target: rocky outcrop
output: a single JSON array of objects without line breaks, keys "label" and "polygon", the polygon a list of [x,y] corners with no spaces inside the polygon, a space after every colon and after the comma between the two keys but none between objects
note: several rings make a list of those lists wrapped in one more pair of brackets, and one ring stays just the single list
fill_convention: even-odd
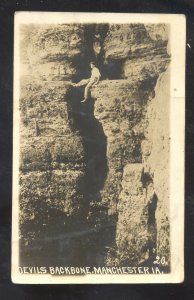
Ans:
[{"label": "rocky outcrop", "polygon": [[76,64],[78,59],[79,60],[84,57],[85,50],[84,29],[83,25],[65,25],[54,25],[32,26],[21,27],[25,35],[22,41],[23,51],[21,58],[22,62],[25,66],[24,71],[30,73],[41,80],[66,80],[74,77],[77,73],[78,69]]},{"label": "rocky outcrop", "polygon": [[170,71],[169,69],[164,73],[160,75],[155,88],[155,97],[149,104],[146,117],[147,126],[145,132],[145,139],[142,143],[142,150],[144,171],[150,176],[153,181],[153,185],[151,188],[151,198],[155,194],[158,199],[156,212],[157,236],[157,252],[160,257],[166,257],[167,261],[170,256],[169,233],[169,167],[170,134],[169,129],[170,124],[169,115],[169,93]]},{"label": "rocky outcrop", "polygon": [[117,242],[119,261],[120,264],[132,263],[133,264],[141,263],[151,259],[155,259],[156,255],[161,258],[169,265],[170,252],[169,237],[169,151],[169,102],[168,93],[164,94],[164,90],[168,90],[169,80],[169,71],[164,74],[162,74],[158,80],[155,90],[156,95],[148,104],[145,116],[145,130],[144,128],[145,137],[141,144],[142,162],[137,164],[127,164],[124,168],[121,191],[119,195],[117,209],[118,216],[117,227]]},{"label": "rocky outcrop", "polygon": [[115,205],[118,201],[118,196],[120,191],[120,187],[124,166],[129,163],[138,163],[142,161],[141,146],[141,142],[144,137],[143,118],[146,106],[146,102],[153,91],[153,88],[155,84],[155,79],[151,79],[149,83],[145,81],[135,80],[114,80],[101,82],[97,87],[93,88],[92,95],[95,100],[95,110],[94,112],[95,116],[102,124],[104,132],[107,137],[107,148],[108,166],[109,170],[107,179],[104,188],[102,192],[104,201],[110,204],[109,209],[110,214],[114,214],[117,209]]},{"label": "rocky outcrop", "polygon": [[[110,252],[108,255],[107,261],[115,264],[122,265],[130,264],[135,265],[155,258],[156,254],[169,258],[169,247],[168,240],[169,236],[168,209],[168,157],[169,153],[168,140],[168,125],[167,118],[169,106],[168,105],[168,96],[165,103],[162,97],[164,89],[168,88],[168,79],[162,80],[160,77],[155,88],[155,81],[151,76],[149,84],[144,81],[133,81],[125,80],[101,82],[97,87],[93,88],[92,95],[96,100],[94,113],[96,117],[102,124],[107,140],[108,173],[103,190],[101,192],[103,201],[107,203],[109,217],[114,217],[116,225],[116,241],[114,253]],[[164,209],[162,214],[165,218],[156,217],[155,214]],[[159,195],[156,186],[160,183],[160,191],[163,191],[164,195]],[[165,251],[161,251],[161,247],[160,243],[162,243]],[[164,171],[162,180],[157,179],[161,176]],[[158,128],[159,122],[161,126],[159,131]],[[161,116],[161,110],[165,111]],[[162,166],[159,167],[158,160]],[[159,149],[164,149],[162,153]]]},{"label": "rocky outcrop", "polygon": [[[163,105],[164,97],[163,90],[167,91],[168,78],[165,72],[169,62],[167,51],[167,38],[168,28],[162,24],[159,32],[157,26],[136,24],[127,25],[111,24],[65,25],[22,27],[23,37],[21,42],[22,56],[22,78],[20,104],[20,151],[20,210],[21,264],[25,265],[35,261],[37,265],[45,263],[53,264],[86,265],[139,265],[146,262],[152,263],[156,255],[169,256],[168,189],[168,123],[165,118],[168,113],[168,93],[165,94],[166,105]],[[96,60],[103,74],[103,80],[91,90],[91,101],[84,104],[79,103],[84,91],[72,87],[69,82],[87,76],[86,66],[91,58]]]},{"label": "rocky outcrop", "polygon": [[[107,81],[101,82],[97,87],[93,88],[92,96],[96,99],[94,112],[96,117],[102,124],[107,139],[108,175],[103,189],[101,193],[104,201],[107,203],[109,216],[114,216],[116,227],[116,243],[107,255],[107,262],[122,265],[134,265],[153,260],[157,256],[165,256],[167,262],[169,255],[169,250],[168,189],[168,143],[168,125],[167,118],[169,106],[168,101],[168,91],[166,97],[166,102],[162,104],[164,100],[161,96],[164,90],[168,90],[168,79],[163,79],[162,84],[160,76],[166,70],[169,60],[167,52],[167,28],[161,27],[157,36],[157,27],[149,26],[147,32],[144,26],[138,25],[127,26],[123,25],[114,25],[109,28],[105,42],[105,54],[107,61],[120,61],[121,69],[121,77],[128,77],[128,79]],[[156,187],[159,183],[164,195],[159,195]],[[152,158],[156,161],[160,161],[162,166],[157,165],[153,166]],[[164,120],[159,130],[160,120]],[[158,179],[163,172],[163,180]],[[142,41],[139,45],[138,38]],[[163,153],[158,149],[164,149]],[[154,166],[154,172],[150,171]],[[151,166],[147,167],[149,161]],[[156,132],[155,137],[152,132]],[[147,147],[151,147],[149,152]],[[164,216],[161,221],[161,215]]]},{"label": "rocky outcrop", "polygon": [[[21,132],[20,147],[21,154],[20,165],[20,221],[21,241],[24,251],[23,257],[25,257],[25,253],[30,254],[33,263],[33,253],[37,256],[37,247],[44,263],[45,254],[43,253],[53,246],[51,242],[54,236],[56,237],[61,232],[65,233],[69,227],[69,223],[73,223],[72,230],[81,223],[85,213],[86,200],[84,196],[84,187],[85,165],[83,144],[82,139],[73,129],[69,121],[68,96],[70,89],[68,83],[62,82],[54,82],[46,83],[39,80],[29,81],[29,78],[23,78],[21,89],[22,96],[20,100],[21,120],[20,128]],[[52,242],[57,245],[56,239]],[[29,262],[24,260],[24,264]]]},{"label": "rocky outcrop", "polygon": [[135,24],[128,25],[112,24],[107,33],[104,43],[105,59],[110,73],[114,74],[109,75],[114,77],[115,72],[117,77],[125,78],[146,79],[144,78],[158,75],[162,72],[165,71],[166,65],[169,59],[166,54],[166,50],[168,33],[168,26],[160,25],[160,29],[157,25],[149,25]]}]

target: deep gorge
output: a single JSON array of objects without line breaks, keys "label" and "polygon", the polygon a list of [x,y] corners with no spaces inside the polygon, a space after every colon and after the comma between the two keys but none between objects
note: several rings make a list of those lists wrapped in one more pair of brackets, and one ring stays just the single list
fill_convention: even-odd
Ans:
[{"label": "deep gorge", "polygon": [[[168,115],[169,104],[168,93],[170,55],[167,48],[168,36],[168,29],[166,25],[118,24],[101,24],[71,25],[59,25],[23,26],[23,40],[21,41],[23,73],[21,78],[20,121],[21,134],[20,141],[21,152],[20,169],[20,233],[21,265],[66,265],[83,266],[140,265],[153,262],[157,254],[169,258],[168,181],[168,160],[169,148]],[[83,96],[83,89],[71,87],[70,82],[89,77],[89,60],[96,60],[102,73],[102,79],[98,85],[92,88],[90,102],[79,103]]]}]

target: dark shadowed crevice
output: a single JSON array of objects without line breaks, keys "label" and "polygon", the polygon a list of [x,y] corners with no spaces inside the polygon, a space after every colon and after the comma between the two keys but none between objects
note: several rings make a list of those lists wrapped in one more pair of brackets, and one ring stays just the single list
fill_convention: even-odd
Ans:
[{"label": "dark shadowed crevice", "polygon": [[74,81],[77,82],[84,78],[89,78],[90,76],[90,62],[94,60],[102,75],[102,79],[106,77],[106,67],[104,64],[104,53],[103,44],[109,28],[109,24],[86,24],[84,32],[84,36],[85,46],[83,55],[81,59],[79,58],[81,57],[75,57],[72,62],[73,66],[78,70],[78,74],[74,77]]},{"label": "dark shadowed crevice", "polygon": [[149,184],[153,183],[153,180],[149,173],[145,172],[143,172],[142,175],[141,179],[143,187],[143,188],[147,188]]},{"label": "dark shadowed crevice", "polygon": [[121,79],[122,79],[122,69],[123,59],[117,60],[109,60],[105,63],[104,68],[104,77],[110,80]]},{"label": "dark shadowed crevice", "polygon": [[88,234],[86,234],[82,241],[81,251],[83,256],[81,260],[87,265],[91,265],[100,266],[104,265],[104,261],[108,245],[112,243],[113,236],[113,231],[115,231],[109,223],[108,216],[108,210],[102,199],[101,192],[104,186],[108,171],[107,158],[106,154],[107,150],[107,139],[105,135],[101,123],[94,117],[94,102],[92,98],[84,104],[80,102],[83,92],[83,88],[73,88],[69,96],[69,113],[72,121],[71,126],[74,131],[79,133],[82,138],[86,167],[86,171],[84,183],[84,190],[85,188],[84,196],[86,201],[85,210],[85,215],[87,220]]},{"label": "dark shadowed crevice", "polygon": [[150,259],[154,259],[156,255],[156,248],[157,234],[157,230],[156,219],[155,215],[157,207],[158,199],[158,198],[155,192],[153,195],[153,196],[148,205],[148,223],[149,241],[149,246],[148,244],[149,250],[149,255]]},{"label": "dark shadowed crevice", "polygon": [[104,182],[106,178],[108,169],[107,162],[106,152],[107,148],[107,139],[104,133],[102,126],[94,116],[94,103],[92,99],[85,103],[80,102],[83,97],[83,88],[73,88],[69,96],[69,109],[71,117],[71,126],[73,130],[79,134],[82,138],[83,145],[84,149],[84,154],[86,166],[86,174],[85,183],[87,187],[87,194],[92,198],[93,196],[95,201],[101,198],[99,191],[103,188]]}]

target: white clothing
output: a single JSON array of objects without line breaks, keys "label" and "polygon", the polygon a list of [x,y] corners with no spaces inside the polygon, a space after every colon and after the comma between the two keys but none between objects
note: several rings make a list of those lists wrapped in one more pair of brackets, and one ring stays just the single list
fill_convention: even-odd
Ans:
[{"label": "white clothing", "polygon": [[101,75],[98,68],[96,67],[94,67],[91,72],[91,78],[89,79],[98,79],[102,76]]}]

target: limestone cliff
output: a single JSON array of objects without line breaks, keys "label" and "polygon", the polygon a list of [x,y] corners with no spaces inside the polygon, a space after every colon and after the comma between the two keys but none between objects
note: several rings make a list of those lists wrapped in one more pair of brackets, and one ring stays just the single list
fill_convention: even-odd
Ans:
[{"label": "limestone cliff", "polygon": [[[85,265],[137,265],[153,261],[157,255],[169,258],[168,187],[168,122],[167,118],[169,109],[167,67],[169,63],[169,56],[167,52],[168,28],[161,24],[160,29],[154,25],[133,24],[129,25],[102,24],[65,25],[22,27],[21,56],[22,69],[20,107],[20,147],[21,151],[20,162],[20,209],[21,265],[30,264],[51,263],[51,256],[54,264]],[[71,87],[70,81],[90,76],[87,70],[90,59],[95,59],[103,75],[103,80],[91,90],[91,99],[88,103],[80,104],[83,90]]]}]

